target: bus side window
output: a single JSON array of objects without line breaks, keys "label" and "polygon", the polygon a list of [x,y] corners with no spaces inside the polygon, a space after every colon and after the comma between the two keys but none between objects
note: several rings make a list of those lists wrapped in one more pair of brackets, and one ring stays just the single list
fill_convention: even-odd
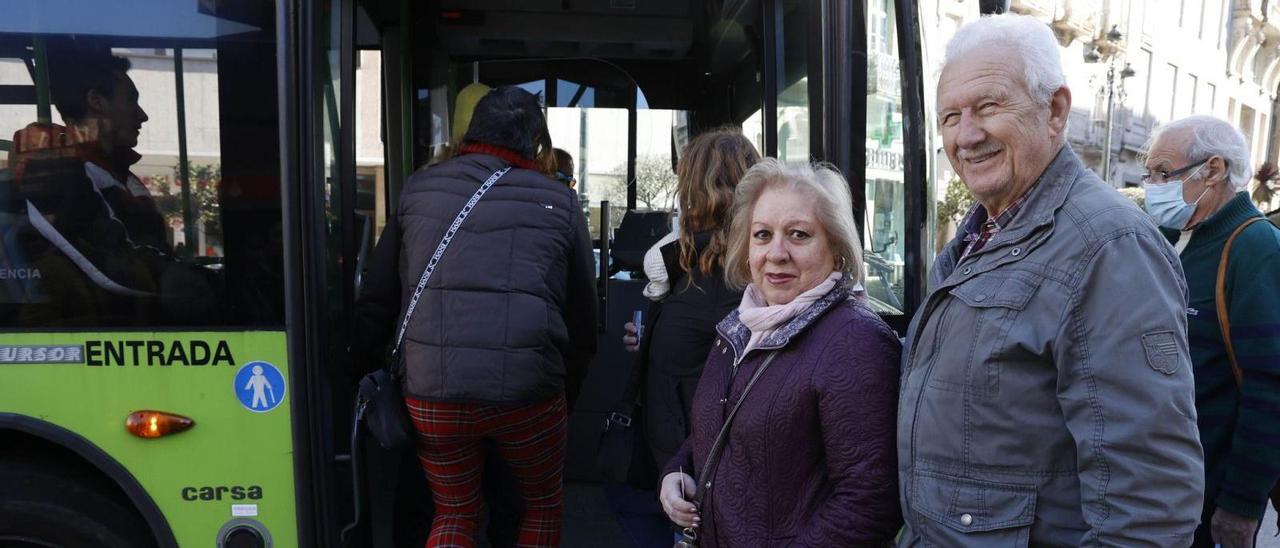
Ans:
[{"label": "bus side window", "polygon": [[894,2],[887,0],[870,0],[867,4],[868,73],[867,78],[865,195],[866,201],[863,244],[867,275],[867,292],[883,313],[904,314],[904,282],[905,208],[902,119],[902,82],[899,71]]},{"label": "bus side window", "polygon": [[[0,55],[17,56],[0,60],[0,83],[31,88],[32,103],[0,108],[0,137],[7,141],[0,158],[0,326],[17,328],[86,327],[160,328],[194,326],[284,325],[277,100],[274,87],[275,63],[245,63],[249,58],[274,60],[274,23],[225,9],[227,19],[213,18],[217,2],[208,2],[207,10],[175,11],[170,17],[188,17],[191,21],[169,21],[173,28],[187,29],[180,37],[160,39],[145,26],[149,19],[130,9],[110,9],[95,2],[75,2],[78,24],[50,14],[17,24],[0,35]],[[41,26],[59,20],[57,29]]]}]

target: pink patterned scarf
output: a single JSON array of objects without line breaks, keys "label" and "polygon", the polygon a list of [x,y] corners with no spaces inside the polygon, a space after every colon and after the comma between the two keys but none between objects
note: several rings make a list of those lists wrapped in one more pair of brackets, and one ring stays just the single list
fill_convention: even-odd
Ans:
[{"label": "pink patterned scarf", "polygon": [[825,281],[799,295],[787,304],[767,305],[755,284],[751,284],[746,288],[739,308],[739,318],[752,334],[742,356],[746,355],[780,327],[797,316],[812,304],[829,293],[842,278],[843,272],[833,271]]}]

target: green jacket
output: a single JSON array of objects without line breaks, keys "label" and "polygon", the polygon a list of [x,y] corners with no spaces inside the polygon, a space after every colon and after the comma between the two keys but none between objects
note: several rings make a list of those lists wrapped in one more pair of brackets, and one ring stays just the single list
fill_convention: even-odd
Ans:
[{"label": "green jacket", "polygon": [[[1215,302],[1216,279],[1223,246],[1231,232],[1249,218],[1263,215],[1242,191],[1198,227],[1180,256],[1189,290],[1188,333],[1195,380],[1199,430],[1205,453],[1206,485],[1205,499],[1207,507],[1220,507],[1237,514],[1261,520],[1269,491],[1280,476],[1280,229],[1266,222],[1254,223],[1237,237],[1230,253],[1225,287],[1233,347],[1243,374],[1243,399],[1237,388],[1220,331]],[[1165,230],[1166,237],[1175,242],[1179,233]]]}]

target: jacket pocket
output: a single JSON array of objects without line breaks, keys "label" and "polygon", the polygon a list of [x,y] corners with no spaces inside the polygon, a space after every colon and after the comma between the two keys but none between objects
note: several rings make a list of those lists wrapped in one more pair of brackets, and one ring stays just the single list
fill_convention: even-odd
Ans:
[{"label": "jacket pocket", "polygon": [[935,389],[964,393],[967,386],[973,396],[984,399],[993,396],[999,391],[1001,362],[1008,358],[1006,340],[1011,328],[1019,321],[1019,317],[1034,296],[1042,278],[1033,272],[1004,268],[985,273],[951,289],[950,293],[958,302],[949,308],[948,324],[970,326],[964,341],[945,341],[946,350],[939,359],[951,362],[937,369],[930,379],[930,386]]},{"label": "jacket pocket", "polygon": [[1003,308],[1020,311],[1025,307],[1037,289],[1040,279],[1032,272],[995,270],[978,276],[952,289],[950,293],[971,307],[980,309]]},{"label": "jacket pocket", "polygon": [[924,536],[930,546],[1026,547],[1029,543],[1030,531],[1035,515],[1036,489],[1034,485],[1010,484],[962,478],[927,472],[917,472],[913,486],[912,509],[925,517]]}]

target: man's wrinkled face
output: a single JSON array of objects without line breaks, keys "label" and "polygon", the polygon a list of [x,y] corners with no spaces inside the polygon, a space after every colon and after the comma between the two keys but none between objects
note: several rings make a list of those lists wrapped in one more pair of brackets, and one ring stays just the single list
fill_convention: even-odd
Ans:
[{"label": "man's wrinkled face", "polygon": [[953,167],[969,189],[984,203],[1030,186],[1052,160],[1057,132],[1050,124],[1050,106],[1036,102],[1026,88],[1021,60],[997,48],[983,48],[949,62],[943,70],[938,86],[938,111],[945,150]]}]

